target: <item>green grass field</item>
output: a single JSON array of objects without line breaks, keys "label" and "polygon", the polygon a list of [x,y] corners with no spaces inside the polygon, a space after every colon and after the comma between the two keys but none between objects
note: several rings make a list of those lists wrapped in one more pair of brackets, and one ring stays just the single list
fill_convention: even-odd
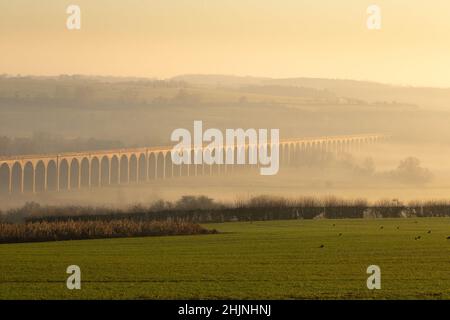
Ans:
[{"label": "green grass field", "polygon": [[[445,239],[450,235],[450,219],[432,218],[417,219],[341,220],[304,220],[214,224],[207,227],[218,229],[222,234],[208,235],[92,240],[0,245],[0,299],[77,299],[81,298],[150,299],[184,298],[293,299],[310,299],[401,298],[450,299],[450,240]],[[80,265],[82,275],[82,290],[71,290],[66,289],[66,267],[72,264]],[[366,286],[366,267],[372,264],[379,265],[381,269],[382,290],[368,290]],[[420,235],[421,239],[415,240]]]}]

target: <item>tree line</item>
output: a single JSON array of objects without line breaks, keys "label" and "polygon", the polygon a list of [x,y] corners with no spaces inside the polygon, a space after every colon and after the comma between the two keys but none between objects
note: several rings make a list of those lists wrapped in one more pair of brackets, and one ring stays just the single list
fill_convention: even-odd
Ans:
[{"label": "tree line", "polygon": [[42,206],[36,203],[28,203],[22,207],[9,210],[0,215],[3,222],[82,221],[111,221],[125,219],[141,221],[181,221],[199,223],[208,223],[238,221],[253,221],[303,219],[386,218],[429,217],[450,217],[450,200],[412,201],[406,204],[397,199],[381,200],[370,203],[364,199],[340,199],[336,197],[304,197],[293,199],[269,196],[258,196],[232,203],[221,203],[205,196],[184,196],[177,201],[173,202],[159,200],[147,206],[137,205],[124,209],[101,207],[77,206]]},{"label": "tree line", "polygon": [[90,138],[66,138],[59,136],[46,133],[36,133],[29,137],[16,137],[0,136],[0,156],[28,155],[29,154],[40,154],[83,151],[109,149],[121,148],[125,146],[121,141]]}]

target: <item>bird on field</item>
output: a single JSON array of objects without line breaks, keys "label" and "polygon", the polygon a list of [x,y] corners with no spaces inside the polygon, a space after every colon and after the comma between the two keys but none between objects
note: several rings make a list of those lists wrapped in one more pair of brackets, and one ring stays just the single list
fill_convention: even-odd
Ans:
[{"label": "bird on field", "polygon": [[384,227],[385,226],[381,226],[380,229],[383,229]]},{"label": "bird on field", "polygon": [[431,230],[430,230],[426,233],[431,234]]},{"label": "bird on field", "polygon": [[447,240],[450,240],[450,236],[449,237],[448,235]]},{"label": "bird on field", "polygon": [[324,245],[322,244],[318,247],[320,248],[324,248]]},{"label": "bird on field", "polygon": [[399,228],[401,227],[397,226],[397,230],[401,229]]},{"label": "bird on field", "polygon": [[335,225],[336,224],[332,224],[333,228]]},{"label": "bird on field", "polygon": [[342,236],[342,232],[341,234],[340,232],[338,236]]},{"label": "bird on field", "polygon": [[417,240],[421,239],[421,236],[417,236],[416,238],[415,236],[415,240]]}]

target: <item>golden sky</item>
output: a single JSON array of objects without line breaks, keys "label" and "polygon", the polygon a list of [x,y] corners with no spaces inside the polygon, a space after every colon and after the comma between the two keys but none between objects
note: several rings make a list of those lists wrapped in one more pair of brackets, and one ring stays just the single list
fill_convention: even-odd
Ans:
[{"label": "golden sky", "polygon": [[[450,0],[340,0],[102,0],[0,0],[0,73],[28,75],[87,74],[154,77],[163,78],[188,73],[228,74],[279,77],[317,77],[371,80],[404,85],[450,86]],[[367,8],[370,4],[378,4],[382,11],[382,30],[372,32],[366,28]],[[75,3],[81,7],[81,30],[70,31],[66,29],[66,7]]]}]

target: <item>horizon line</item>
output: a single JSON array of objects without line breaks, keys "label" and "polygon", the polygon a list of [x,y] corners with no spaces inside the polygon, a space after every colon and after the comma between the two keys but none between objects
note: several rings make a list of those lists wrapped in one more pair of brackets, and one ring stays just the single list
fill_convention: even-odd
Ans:
[{"label": "horizon line", "polygon": [[4,77],[9,78],[56,78],[64,76],[71,77],[100,78],[110,78],[123,79],[130,78],[143,81],[145,80],[158,81],[168,81],[176,79],[174,78],[193,76],[218,76],[234,78],[247,78],[263,80],[291,80],[300,79],[317,80],[340,81],[344,81],[375,84],[394,87],[424,89],[441,89],[446,90],[450,89],[450,86],[415,85],[411,84],[392,83],[380,81],[363,79],[347,78],[320,77],[314,76],[302,76],[280,77],[246,75],[211,73],[182,73],[167,77],[149,76],[125,75],[97,74],[73,73],[45,74],[26,74],[18,73],[14,74],[10,73],[0,74],[0,78]]}]

